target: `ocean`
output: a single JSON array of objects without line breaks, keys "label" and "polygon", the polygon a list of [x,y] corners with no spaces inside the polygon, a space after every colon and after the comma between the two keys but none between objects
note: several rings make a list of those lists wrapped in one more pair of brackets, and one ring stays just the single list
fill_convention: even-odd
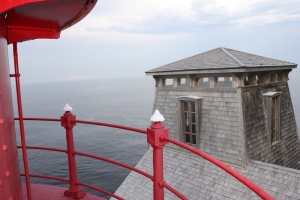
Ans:
[{"label": "ocean", "polygon": [[[139,78],[132,78],[80,81],[49,83],[22,84],[23,116],[29,117],[59,118],[64,113],[63,108],[67,102],[70,104],[77,119],[111,123],[145,129],[149,127],[152,113],[152,109],[155,87],[154,81],[152,77],[143,77]],[[130,165],[134,167],[147,150],[148,145],[144,134],[97,126],[77,124],[73,130],[74,132],[75,147],[77,151],[85,152],[116,160]],[[126,177],[130,171],[114,165],[84,157],[78,156],[76,157],[79,181],[96,186],[111,192],[114,192]],[[27,145],[52,147],[66,149],[65,129],[57,122],[49,122],[25,121],[25,128]],[[68,178],[68,174],[67,155],[63,153],[35,150],[28,150],[29,164],[30,173],[57,176],[57,177]],[[62,186],[68,186],[60,182],[35,178],[31,178],[32,183],[47,183]],[[106,198],[108,197],[98,192],[87,190],[92,193]],[[20,146],[20,138],[17,132],[17,141]],[[19,149],[20,162],[22,153]],[[13,108],[17,108],[15,100]],[[15,109],[15,116],[17,116],[17,109]],[[22,163],[20,167],[23,172]],[[14,100],[16,95],[13,93]]]},{"label": "ocean", "polygon": [[[141,77],[135,78],[92,80],[49,83],[42,83],[22,84],[22,96],[24,117],[34,117],[59,118],[64,113],[62,109],[67,102],[73,109],[72,113],[76,115],[77,119],[104,122],[134,127],[144,129],[148,128],[150,124],[149,120],[152,113],[152,109],[155,89],[155,83],[153,77]],[[77,124],[74,130],[75,150],[101,156],[119,161],[130,165],[135,166],[147,150],[148,146],[145,135],[138,133],[104,127]],[[84,157],[76,156],[79,181],[99,187],[112,192],[116,190],[130,171],[114,165]],[[36,122],[25,121],[25,128],[27,145],[52,147],[66,149],[65,136],[65,129],[57,122]],[[29,169],[31,173],[55,176],[64,178],[68,178],[68,173],[67,156],[63,153],[35,150],[28,150],[29,162]],[[291,79],[289,83],[297,123],[299,128],[300,122],[300,105],[297,100],[300,98],[300,93],[297,92],[297,79]],[[31,178],[32,183],[44,183],[68,187],[65,183],[49,180]],[[87,191],[105,198],[109,198],[106,195],[84,188]],[[15,93],[13,93],[14,103],[14,109],[17,108],[15,98]],[[20,146],[20,138],[17,132],[17,141]],[[19,149],[19,157],[21,162],[22,153]],[[15,109],[15,116],[17,116],[17,110]],[[22,163],[20,167],[23,172]]]}]

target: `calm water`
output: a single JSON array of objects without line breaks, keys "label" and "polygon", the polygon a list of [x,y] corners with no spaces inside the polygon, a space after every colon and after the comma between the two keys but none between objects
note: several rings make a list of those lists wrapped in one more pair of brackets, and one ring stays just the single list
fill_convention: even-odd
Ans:
[{"label": "calm water", "polygon": [[[146,129],[150,124],[149,120],[151,115],[154,95],[154,80],[148,76],[142,78],[102,80],[33,84],[26,84],[22,85],[22,94],[24,117],[40,117],[59,118],[63,113],[62,109],[67,101],[73,108],[73,114],[76,114],[77,119],[106,122]],[[90,153],[117,160],[130,165],[135,166],[147,149],[147,144],[145,135],[137,133],[96,126],[81,125],[79,123],[74,129],[74,136],[76,148],[79,151]],[[103,188],[111,192],[115,191],[129,173],[129,170],[99,161],[78,156],[77,159],[79,181]],[[61,148],[66,149],[64,128],[58,122],[31,122],[25,121],[27,145],[43,146]],[[38,174],[51,175],[68,178],[68,170],[66,154],[46,151],[28,150],[30,172]],[[54,181],[48,181],[32,178],[31,180],[36,183],[48,183],[65,186],[64,184]],[[95,194],[106,197],[97,192]],[[18,155],[21,157],[21,150]],[[20,144],[19,137],[17,142]]]},{"label": "calm water", "polygon": [[[135,127],[145,129],[149,126],[149,119],[151,115],[154,95],[154,80],[150,77],[141,77],[143,78],[99,80],[34,84],[24,84],[22,88],[23,108],[25,117],[40,117],[59,118],[63,113],[62,109],[67,101],[73,108],[73,114],[76,114],[77,119],[107,122]],[[146,137],[142,134],[102,127],[82,125],[78,124],[74,129],[75,144],[78,151],[87,152],[120,161],[133,166],[138,162],[147,149]],[[83,158],[78,155],[77,159],[79,178],[80,181],[114,192],[122,182],[128,174],[128,170],[109,164],[87,158]],[[27,145],[43,146],[61,148],[66,149],[64,130],[59,123],[51,122],[25,122]],[[29,159],[30,172],[37,174],[51,175],[66,178],[68,178],[68,169],[66,155],[62,153],[32,150],[28,150]],[[289,82],[298,128],[300,124],[300,105],[298,101],[300,94],[297,90],[297,79],[291,79]],[[36,183],[49,183],[57,185],[67,186],[59,182],[32,178],[31,180]],[[99,193],[93,193],[105,197]],[[21,150],[18,155],[21,157]]]}]

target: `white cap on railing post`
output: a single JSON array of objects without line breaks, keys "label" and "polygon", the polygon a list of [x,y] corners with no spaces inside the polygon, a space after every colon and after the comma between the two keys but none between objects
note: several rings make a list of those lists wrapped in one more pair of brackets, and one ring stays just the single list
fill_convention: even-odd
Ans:
[{"label": "white cap on railing post", "polygon": [[162,116],[158,109],[156,109],[152,116],[151,115],[150,121],[155,122],[160,122],[165,120],[163,116],[163,114]]},{"label": "white cap on railing post", "polygon": [[67,103],[66,104],[63,109],[63,111],[67,112],[68,111],[72,111],[73,110],[71,106]]}]

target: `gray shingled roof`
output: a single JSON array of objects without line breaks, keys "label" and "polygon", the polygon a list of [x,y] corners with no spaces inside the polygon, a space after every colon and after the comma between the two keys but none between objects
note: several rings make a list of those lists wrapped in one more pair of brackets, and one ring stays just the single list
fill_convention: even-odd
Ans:
[{"label": "gray shingled roof", "polygon": [[[165,180],[173,187],[177,189],[189,199],[197,200],[202,199],[235,199],[239,200],[244,199],[260,199],[256,194],[234,178],[216,166],[201,158],[192,154],[168,148],[164,148],[164,166]],[[300,199],[300,171],[280,166],[258,161],[250,160],[246,168],[235,166],[233,168],[241,173],[261,187],[276,199],[280,199],[284,200],[291,199],[296,200]],[[148,179],[132,171],[115,193],[126,199],[135,200],[148,200],[153,199],[152,192],[152,182]],[[153,152],[150,148],[136,167],[152,174],[152,156]],[[165,189],[165,199],[179,199]]]},{"label": "gray shingled roof", "polygon": [[243,52],[234,50],[227,48],[220,47],[197,55],[168,64],[145,72],[148,74],[153,74],[161,72],[181,71],[196,70],[219,69],[232,69],[266,67],[289,67],[293,68],[297,66],[297,64],[264,57]]}]

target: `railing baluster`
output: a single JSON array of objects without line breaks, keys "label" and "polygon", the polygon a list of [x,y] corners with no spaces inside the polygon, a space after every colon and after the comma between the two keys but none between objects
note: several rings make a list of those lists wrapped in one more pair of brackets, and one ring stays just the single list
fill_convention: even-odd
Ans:
[{"label": "railing baluster", "polygon": [[19,119],[20,132],[22,148],[23,163],[24,167],[25,177],[26,187],[27,195],[27,199],[30,200],[32,199],[32,195],[30,183],[29,172],[28,159],[26,147],[26,141],[24,125],[23,117],[23,113],[22,100],[21,94],[20,77],[18,59],[18,52],[17,43],[13,43],[14,64],[15,70],[15,74],[12,76],[15,77],[16,86],[17,100],[18,111]]},{"label": "railing baluster", "polygon": [[163,173],[163,148],[168,142],[163,141],[161,138],[166,137],[168,137],[168,129],[165,129],[163,125],[160,121],[163,121],[164,119],[157,110],[151,118],[152,119],[150,120],[154,122],[150,128],[151,129],[147,129],[147,141],[153,148],[153,194],[154,200],[164,200],[164,187],[163,185],[165,181],[164,182]]},{"label": "railing baluster", "polygon": [[72,109],[69,107],[70,109],[64,110],[66,111],[62,117],[61,115],[61,124],[66,130],[67,153],[68,155],[69,176],[69,190],[65,191],[64,194],[65,196],[74,198],[75,199],[79,199],[86,195],[86,193],[84,190],[80,189],[80,186],[76,183],[78,183],[77,172],[75,154],[74,142],[73,135],[73,128],[76,124],[76,116],[71,113],[70,110]]}]

